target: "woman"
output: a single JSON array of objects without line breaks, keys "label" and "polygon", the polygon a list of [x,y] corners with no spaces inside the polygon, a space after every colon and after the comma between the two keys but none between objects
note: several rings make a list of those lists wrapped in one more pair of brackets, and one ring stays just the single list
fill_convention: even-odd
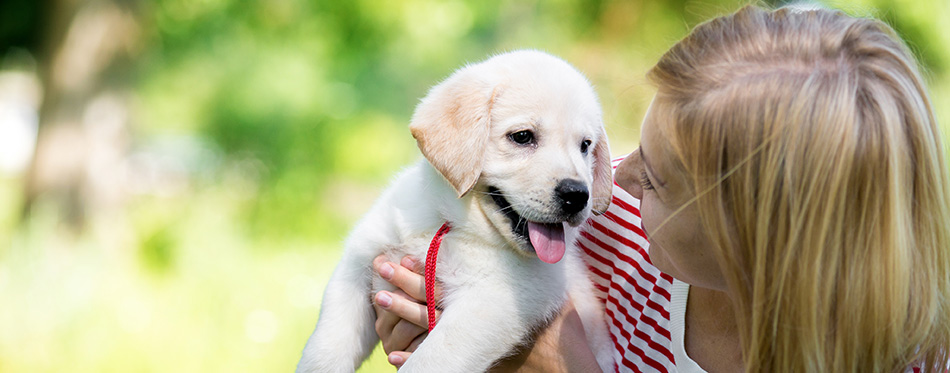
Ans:
[{"label": "woman", "polygon": [[[950,349],[950,179],[940,134],[915,62],[895,33],[883,23],[826,10],[766,10],[750,7],[700,25],[665,54],[648,75],[658,90],[641,127],[641,147],[618,164],[613,212],[591,220],[581,241],[612,325],[619,370],[737,371],[860,371],[947,371]],[[539,335],[537,344],[505,364],[526,369],[571,369],[564,365],[590,356],[583,343],[565,344],[557,341],[584,340],[568,304],[563,315]],[[416,322],[414,295],[382,293],[376,296],[380,316],[377,326],[388,352],[411,350],[422,331],[406,326]],[[379,272],[412,293],[418,276],[399,265],[377,261]],[[640,213],[650,252],[637,250],[638,218],[614,219],[627,212]],[[393,352],[390,360],[398,364],[408,353]]]}]

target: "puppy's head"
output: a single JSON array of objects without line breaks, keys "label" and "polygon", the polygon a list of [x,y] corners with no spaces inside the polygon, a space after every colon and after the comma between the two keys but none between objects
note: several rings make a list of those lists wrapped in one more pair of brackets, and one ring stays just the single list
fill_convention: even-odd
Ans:
[{"label": "puppy's head", "polygon": [[538,51],[516,51],[493,57],[483,62],[464,67],[433,88],[417,107],[410,128],[424,156],[446,179],[462,197],[471,192],[502,236],[526,254],[536,253],[541,260],[553,263],[561,259],[565,250],[565,225],[578,226],[593,213],[603,213],[610,203],[612,182],[609,150],[596,95],[586,78],[563,60]]}]

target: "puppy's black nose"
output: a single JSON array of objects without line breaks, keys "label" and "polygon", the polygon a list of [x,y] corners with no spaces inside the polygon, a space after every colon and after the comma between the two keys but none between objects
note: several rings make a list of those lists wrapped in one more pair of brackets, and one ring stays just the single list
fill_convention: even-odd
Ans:
[{"label": "puppy's black nose", "polygon": [[572,179],[565,179],[560,182],[555,189],[555,193],[561,204],[562,211],[568,214],[574,214],[584,209],[588,201],[589,193],[587,186],[583,182]]}]

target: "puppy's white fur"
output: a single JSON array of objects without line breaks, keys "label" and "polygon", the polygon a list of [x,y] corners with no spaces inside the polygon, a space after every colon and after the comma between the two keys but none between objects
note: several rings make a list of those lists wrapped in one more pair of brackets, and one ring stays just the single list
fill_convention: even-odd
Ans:
[{"label": "puppy's white fur", "polygon": [[[609,205],[612,180],[607,141],[596,96],[588,81],[568,63],[539,51],[514,51],[463,68],[432,89],[417,107],[410,127],[426,160],[402,172],[355,228],[345,243],[345,252],[326,289],[319,321],[303,352],[297,372],[354,372],[377,343],[371,297],[377,290],[394,290],[391,285],[375,276],[370,263],[381,252],[398,259],[407,253],[424,259],[430,239],[445,221],[453,226],[445,237],[439,254],[437,276],[443,287],[443,312],[435,328],[401,368],[401,372],[481,372],[509,353],[555,316],[568,297],[572,298],[602,370],[613,370],[614,366],[602,308],[593,296],[586,270],[575,246],[576,228],[592,213],[602,213]],[[490,186],[499,191],[521,217],[539,223],[561,223],[565,229],[567,251],[562,260],[554,264],[544,263],[536,256],[529,240],[516,233],[509,217],[491,197]],[[560,180],[577,180],[590,189],[590,197],[583,211],[567,215],[557,209],[560,205],[554,192]],[[509,135],[524,130],[533,131],[534,144],[517,144]],[[584,142],[589,140],[590,148],[584,152]]]}]

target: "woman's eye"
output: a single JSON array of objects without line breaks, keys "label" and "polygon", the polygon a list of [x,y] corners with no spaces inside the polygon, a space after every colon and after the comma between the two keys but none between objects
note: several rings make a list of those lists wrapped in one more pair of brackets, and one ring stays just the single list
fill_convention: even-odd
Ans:
[{"label": "woman's eye", "polygon": [[527,130],[523,130],[509,134],[509,138],[514,142],[518,144],[524,145],[529,144],[534,142],[534,135],[532,131]]},{"label": "woman's eye", "polygon": [[650,190],[654,189],[654,187],[647,174],[646,171],[641,171],[640,180],[641,178],[640,183],[643,190]]},{"label": "woman's eye", "polygon": [[591,144],[592,143],[591,140],[584,140],[581,144],[581,151],[583,154],[587,154],[589,149],[589,147]]}]

